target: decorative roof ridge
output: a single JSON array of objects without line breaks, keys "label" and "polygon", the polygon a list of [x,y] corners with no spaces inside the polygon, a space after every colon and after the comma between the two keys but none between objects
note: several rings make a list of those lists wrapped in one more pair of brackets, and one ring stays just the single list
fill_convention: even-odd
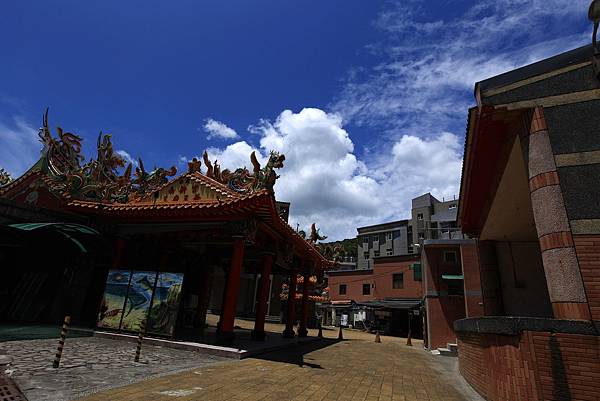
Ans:
[{"label": "decorative roof ridge", "polygon": [[155,208],[162,208],[179,207],[183,208],[188,207],[216,207],[234,205],[241,202],[262,197],[270,199],[272,198],[267,190],[262,190],[257,192],[246,195],[241,194],[235,198],[230,198],[221,200],[201,201],[169,202],[153,203],[130,202],[128,203],[105,203],[93,201],[74,199],[67,204],[70,206],[82,206],[86,207],[99,206],[106,209],[132,209]]},{"label": "decorative roof ridge", "polygon": [[13,188],[26,179],[36,173],[43,177],[45,175],[39,166],[40,162],[42,158],[40,158],[34,165],[30,167],[27,171],[17,178],[14,179],[3,186],[0,186],[0,197],[9,190]]},{"label": "decorative roof ridge", "polygon": [[196,171],[197,172],[187,173],[184,175],[188,175],[193,179],[198,180],[205,184],[211,185],[211,189],[224,193],[229,196],[239,197],[244,195],[235,191],[234,191],[228,187],[224,184],[212,178],[205,175],[200,172]]}]

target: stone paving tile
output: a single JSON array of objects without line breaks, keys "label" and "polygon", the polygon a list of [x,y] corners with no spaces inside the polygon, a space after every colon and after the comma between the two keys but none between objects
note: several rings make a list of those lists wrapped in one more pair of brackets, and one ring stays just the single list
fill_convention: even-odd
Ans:
[{"label": "stone paving tile", "polygon": [[126,342],[91,337],[67,339],[59,369],[51,368],[58,343],[57,339],[43,340],[11,341],[0,343],[0,354],[10,361],[8,368],[13,371],[11,376],[30,401],[52,401],[69,400],[104,389],[122,386],[149,378],[208,365],[226,359],[192,352],[146,345],[142,346],[141,363],[134,362],[135,344]]},{"label": "stone paving tile", "polygon": [[223,363],[163,377],[95,394],[79,401],[104,401],[109,400],[138,401],[152,400],[195,401],[239,400],[252,401],[264,400],[281,401],[289,400],[304,401],[384,401],[449,401],[482,400],[456,376],[456,359],[433,356],[416,347],[408,347],[397,341],[378,343],[357,340],[338,342],[323,339],[321,343],[302,345],[293,350],[279,351],[240,361]]}]

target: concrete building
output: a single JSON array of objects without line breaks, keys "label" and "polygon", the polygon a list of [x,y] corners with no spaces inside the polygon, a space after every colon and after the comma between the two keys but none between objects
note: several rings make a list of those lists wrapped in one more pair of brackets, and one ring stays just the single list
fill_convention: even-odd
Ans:
[{"label": "concrete building", "polygon": [[393,222],[358,228],[357,243],[357,269],[373,269],[374,262],[374,258],[407,255],[408,255],[412,240],[409,235],[408,226],[408,220],[402,220]]},{"label": "concrete building", "polygon": [[358,241],[357,264],[357,269],[372,269],[375,259],[381,257],[408,255],[418,255],[421,251],[417,248],[422,245],[424,240],[433,239],[459,239],[463,238],[462,234],[456,223],[458,199],[440,201],[428,192],[412,200],[411,218],[397,221],[358,228],[357,243]]},{"label": "concrete building", "polygon": [[460,371],[467,381],[488,400],[597,400],[600,388],[600,281],[600,50],[585,46],[475,84],[476,107],[469,110],[458,219],[462,230],[476,240],[482,293],[483,318],[468,310],[466,319],[455,322],[454,329],[458,338]]},{"label": "concrete building", "polygon": [[408,249],[408,253],[418,253],[418,250],[414,249],[414,244],[422,244],[424,240],[433,239],[459,239],[463,237],[457,224],[457,212],[458,200],[454,198],[451,200],[444,200],[440,201],[429,193],[428,193],[412,199],[412,203],[411,218],[408,224],[408,231],[411,242]]}]

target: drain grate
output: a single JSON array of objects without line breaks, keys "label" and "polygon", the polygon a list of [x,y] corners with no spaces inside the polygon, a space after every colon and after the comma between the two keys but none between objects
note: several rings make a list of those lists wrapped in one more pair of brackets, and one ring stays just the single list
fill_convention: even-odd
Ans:
[{"label": "drain grate", "polygon": [[27,401],[26,397],[23,395],[11,379],[0,375],[0,401]]}]

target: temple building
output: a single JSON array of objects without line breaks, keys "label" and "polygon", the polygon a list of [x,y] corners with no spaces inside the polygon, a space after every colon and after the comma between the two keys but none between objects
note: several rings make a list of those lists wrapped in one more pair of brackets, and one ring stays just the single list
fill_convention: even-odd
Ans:
[{"label": "temple building", "polygon": [[462,231],[477,241],[477,260],[481,292],[481,307],[467,308],[467,318],[455,322],[454,327],[458,340],[460,371],[467,381],[487,400],[593,400],[600,394],[600,286],[600,47],[584,46],[475,84],[476,107],[469,110],[459,208],[459,221]]},{"label": "temple building", "polygon": [[[302,237],[286,223],[290,204],[275,201],[276,169],[283,167],[285,157],[272,151],[265,166],[261,166],[253,153],[250,158],[254,169],[223,170],[205,154],[202,162],[195,159],[189,163],[187,172],[176,177],[176,168],[146,170],[141,159],[136,166],[129,165],[113,150],[110,135],[99,135],[96,158],[84,163],[81,151],[81,137],[57,128],[58,138],[51,134],[47,114],[39,134],[44,147],[40,160],[23,175],[0,186],[0,262],[3,268],[3,278],[0,282],[0,321],[58,324],[67,313],[76,325],[123,332],[136,332],[144,319],[148,334],[161,337],[203,341],[211,334],[220,345],[234,342],[234,317],[239,316],[255,317],[252,338],[260,340],[265,338],[264,324],[268,313],[279,315],[284,308],[288,323],[283,336],[294,337],[293,325],[299,320],[298,335],[306,336],[310,297],[318,286],[315,278],[333,264],[320,253],[314,241]],[[216,331],[207,324],[207,313],[218,315]],[[280,300],[281,286],[290,282],[288,300]]]}]

